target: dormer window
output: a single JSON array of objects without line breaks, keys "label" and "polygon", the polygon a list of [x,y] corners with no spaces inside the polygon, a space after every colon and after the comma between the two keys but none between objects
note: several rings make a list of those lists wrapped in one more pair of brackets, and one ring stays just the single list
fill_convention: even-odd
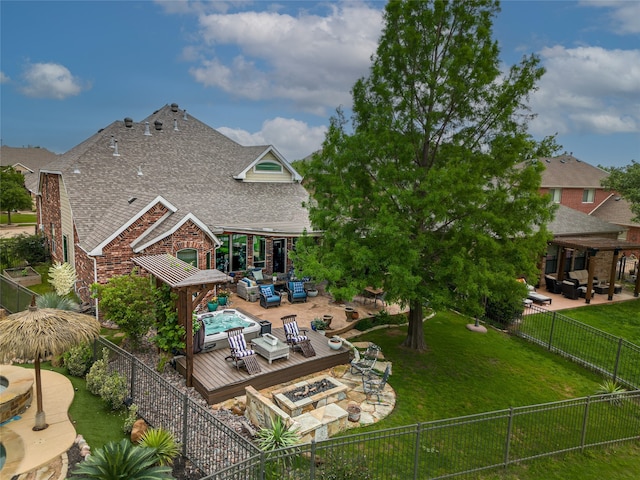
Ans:
[{"label": "dormer window", "polygon": [[263,161],[255,165],[254,170],[261,173],[282,173],[283,169],[282,165],[278,162],[268,161]]}]

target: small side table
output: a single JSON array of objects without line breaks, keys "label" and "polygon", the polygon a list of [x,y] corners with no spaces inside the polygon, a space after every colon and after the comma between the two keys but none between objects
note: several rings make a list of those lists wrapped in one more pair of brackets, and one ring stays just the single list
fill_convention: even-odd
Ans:
[{"label": "small side table", "polygon": [[263,338],[262,337],[258,337],[251,340],[253,347],[257,354],[268,360],[269,364],[271,364],[273,360],[281,358],[289,358],[289,346],[285,343],[279,340],[277,341],[276,345],[272,345]]}]

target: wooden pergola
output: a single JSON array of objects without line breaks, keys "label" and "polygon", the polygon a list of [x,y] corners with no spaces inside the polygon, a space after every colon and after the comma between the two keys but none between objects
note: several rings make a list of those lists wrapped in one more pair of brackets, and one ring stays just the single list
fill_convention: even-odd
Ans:
[{"label": "wooden pergola", "polygon": [[192,313],[208,292],[217,285],[232,281],[231,277],[216,269],[201,270],[194,266],[168,254],[136,257],[131,260],[137,265],[154,276],[156,280],[166,284],[178,294],[177,308],[179,324],[185,327],[186,372],[185,379],[187,387],[192,387],[193,365],[193,330]]},{"label": "wooden pergola", "polygon": [[[620,252],[624,250],[635,250],[640,248],[640,243],[635,243],[617,239],[602,237],[580,236],[573,237],[556,237],[549,243],[556,245],[560,248],[558,269],[556,273],[556,279],[563,280],[559,277],[563,274],[565,266],[565,251],[570,249],[579,250],[587,252],[588,260],[587,266],[588,272],[588,283],[585,298],[586,303],[590,303],[591,296],[593,289],[593,280],[597,253],[603,251],[609,251],[613,252],[609,273],[609,279],[608,300],[612,300],[614,295],[616,270]],[[637,275],[635,283],[634,296],[638,297],[640,290],[640,275]]]}]

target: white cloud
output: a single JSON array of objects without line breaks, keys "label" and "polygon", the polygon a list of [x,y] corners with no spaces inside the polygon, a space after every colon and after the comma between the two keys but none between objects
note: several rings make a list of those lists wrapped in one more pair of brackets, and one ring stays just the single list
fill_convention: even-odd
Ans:
[{"label": "white cloud", "polygon": [[640,2],[627,0],[590,0],[581,2],[581,5],[588,7],[605,8],[610,10],[609,16],[611,21],[610,28],[613,32],[621,35],[632,34],[636,34],[640,33]]},{"label": "white cloud", "polygon": [[24,84],[21,89],[24,94],[30,97],[43,98],[51,98],[61,100],[68,97],[77,95],[89,86],[83,86],[81,81],[72,75],[70,71],[63,65],[52,63],[34,63],[27,66],[23,74]]},{"label": "white cloud", "polygon": [[289,161],[299,160],[307,156],[320,147],[325,137],[326,126],[312,127],[299,120],[278,117],[264,122],[260,131],[253,133],[240,129],[233,129],[225,127],[216,128],[218,131],[239,143],[246,146],[255,145],[273,145]]},{"label": "white cloud", "polygon": [[599,134],[640,132],[640,50],[608,50],[598,47],[584,47],[569,49],[559,46],[544,49],[540,54],[546,71],[539,85],[539,91],[532,95],[531,105],[533,112],[540,114],[531,124],[532,133],[539,134],[578,132]]},{"label": "white cloud", "polygon": [[[204,15],[200,17],[201,35],[207,49],[200,48],[201,59],[199,65],[191,69],[191,73],[197,81],[204,85],[219,88],[235,96],[253,99],[284,99],[292,101],[301,109],[322,115],[342,104],[351,104],[350,89],[358,78],[367,74],[371,56],[375,51],[382,26],[381,11],[359,2],[344,2],[330,5],[326,17],[303,12],[296,16],[274,12],[247,12]],[[233,47],[232,59],[226,54]],[[189,52],[189,57],[193,59],[193,52]]]},{"label": "white cloud", "polygon": [[0,71],[0,84],[8,83],[10,80],[10,79],[4,72]]}]

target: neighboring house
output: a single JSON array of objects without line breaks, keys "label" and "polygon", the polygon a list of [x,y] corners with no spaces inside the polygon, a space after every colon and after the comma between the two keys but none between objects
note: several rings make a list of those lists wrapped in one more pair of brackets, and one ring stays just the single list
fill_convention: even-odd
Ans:
[{"label": "neighboring house", "polygon": [[191,116],[174,104],[164,106],[139,123],[129,118],[114,122],[72,149],[41,171],[37,207],[39,225],[49,244],[53,261],[68,262],[75,266],[80,283],[77,289],[86,302],[90,283],[105,282],[114,275],[128,274],[134,267],[133,257],[168,253],[202,269],[216,268],[224,272],[242,272],[251,267],[263,267],[267,273],[289,271],[291,261],[288,254],[304,231],[312,232],[310,222],[303,204],[308,198],[300,176],[273,146],[242,146]]},{"label": "neighboring house", "polygon": [[550,195],[553,202],[589,214],[610,196],[611,192],[606,191],[601,185],[601,181],[608,176],[608,172],[584,162],[570,155],[565,154],[557,157],[539,159],[545,167],[542,177],[541,192]]},{"label": "neighboring house", "polygon": [[17,171],[22,173],[25,178],[25,187],[34,195],[36,194],[38,181],[38,171],[45,166],[58,158],[58,155],[44,148],[36,147],[11,147],[2,145],[0,148],[0,166],[11,166]]},{"label": "neighboring house", "polygon": [[[593,211],[591,215],[605,221],[624,227],[625,231],[621,234],[620,239],[635,243],[640,243],[640,223],[633,220],[635,216],[631,210],[629,202],[618,195],[614,194],[609,194],[611,195]],[[637,258],[640,257],[640,251],[637,250],[633,251],[626,251],[624,255],[629,256],[633,255]]]}]

